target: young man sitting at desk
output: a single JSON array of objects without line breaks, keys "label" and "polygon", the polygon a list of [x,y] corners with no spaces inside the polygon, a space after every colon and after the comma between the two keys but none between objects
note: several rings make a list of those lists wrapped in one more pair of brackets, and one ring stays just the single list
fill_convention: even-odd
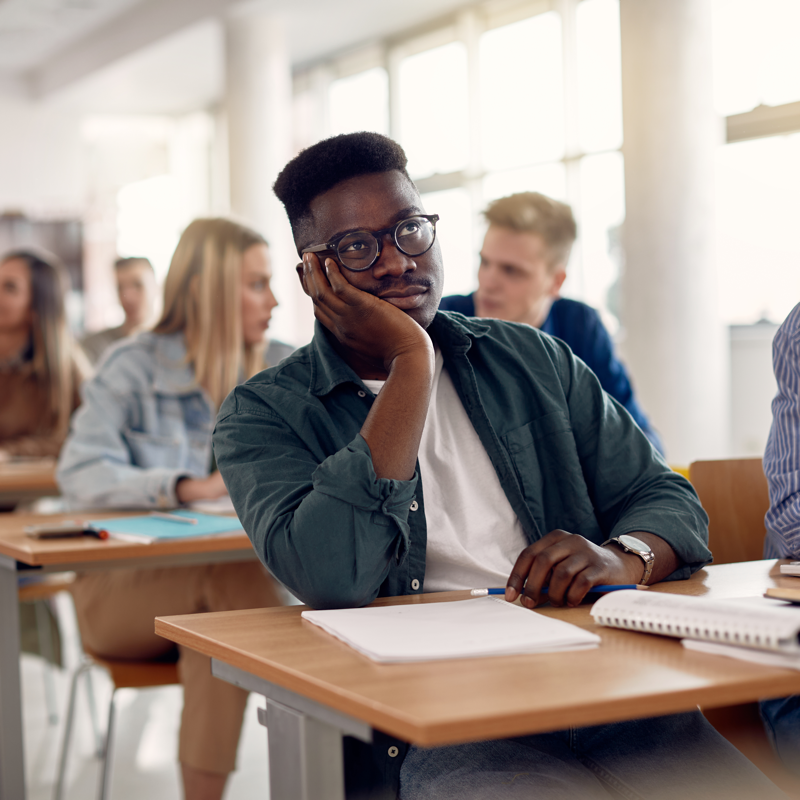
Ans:
[{"label": "young man sitting at desk", "polygon": [[[529,326],[438,312],[444,269],[435,236],[436,215],[427,215],[407,173],[405,155],[396,142],[374,133],[337,136],[312,146],[287,165],[274,186],[287,211],[302,264],[296,269],[318,317],[313,342],[233,391],[221,408],[214,436],[215,454],[236,508],[260,558],[301,600],[317,608],[362,606],[381,596],[500,585],[530,609],[548,598],[553,605],[578,605],[593,584],[634,583],[684,578],[709,561],[705,515],[688,483],[670,471],[628,414],[604,393],[593,373],[560,342]],[[346,742],[347,797],[464,797],[609,798],[612,785],[628,798],[727,797],[776,797],[782,794],[696,713],[426,750],[376,732],[374,745]],[[632,553],[612,538],[635,533]]]},{"label": "young man sitting at desk", "polygon": [[577,226],[570,206],[535,192],[522,192],[493,201],[482,213],[489,225],[481,248],[477,290],[469,295],[454,295],[442,297],[440,310],[455,311],[469,316],[488,317],[529,324],[566,342],[572,351],[595,372],[603,389],[626,409],[658,450],[663,453],[662,442],[637,401],[626,369],[615,355],[613,343],[596,310],[584,303],[558,296],[567,275],[567,265],[577,234]]}]

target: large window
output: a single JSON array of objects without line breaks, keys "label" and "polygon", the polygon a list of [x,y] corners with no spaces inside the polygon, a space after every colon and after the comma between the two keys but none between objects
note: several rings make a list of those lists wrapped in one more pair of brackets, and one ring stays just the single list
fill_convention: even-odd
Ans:
[{"label": "large window", "polygon": [[800,100],[800,3],[796,0],[714,0],[714,33],[715,107],[725,116],[748,111],[759,105],[775,106]]},{"label": "large window", "polygon": [[715,107],[721,115],[727,115],[727,144],[719,149],[717,161],[716,233],[721,315],[730,324],[753,323],[763,319],[779,323],[800,299],[800,241],[796,234],[800,208],[800,190],[797,179],[800,172],[800,4],[797,0],[714,0],[714,24]]},{"label": "large window", "polygon": [[409,172],[419,186],[427,211],[441,215],[438,231],[446,266],[445,293],[468,293],[476,287],[477,257],[485,228],[480,213],[488,201],[518,191],[537,191],[571,203],[579,223],[579,241],[573,253],[563,292],[597,306],[612,329],[617,326],[615,301],[619,267],[619,235],[624,216],[624,194],[618,0],[521,0],[517,5],[507,3],[470,6],[435,28],[310,67],[295,77],[295,123],[298,148],[325,136],[360,129],[388,132],[403,145],[409,158]]},{"label": "large window", "polygon": [[487,31],[480,37],[481,149],[483,164],[490,171],[514,168],[533,163],[550,162],[563,158],[565,151],[565,108],[561,19],[557,13],[549,12]]}]

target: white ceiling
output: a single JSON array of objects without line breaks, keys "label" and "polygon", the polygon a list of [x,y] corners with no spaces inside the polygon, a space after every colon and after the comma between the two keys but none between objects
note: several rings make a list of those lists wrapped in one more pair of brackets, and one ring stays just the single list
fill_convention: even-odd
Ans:
[{"label": "white ceiling", "polygon": [[[102,113],[180,113],[207,107],[221,99],[224,82],[224,16],[243,7],[234,0],[0,0],[0,87],[14,86],[18,91],[84,111]],[[261,0],[248,5],[283,18],[293,65],[303,64],[422,25],[465,5],[471,0],[338,0]]]},{"label": "white ceiling", "polygon": [[0,73],[20,73],[42,63],[61,49],[79,40],[141,0],[0,0]]}]

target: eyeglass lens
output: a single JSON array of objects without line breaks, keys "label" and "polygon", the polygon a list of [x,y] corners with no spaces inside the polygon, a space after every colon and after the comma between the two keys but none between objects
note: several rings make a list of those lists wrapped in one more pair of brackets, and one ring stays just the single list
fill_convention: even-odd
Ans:
[{"label": "eyeglass lens", "polygon": [[[376,260],[379,244],[373,233],[366,231],[358,231],[345,236],[338,242],[337,255],[344,266],[355,271],[366,269]],[[417,256],[426,252],[432,245],[435,235],[435,227],[430,221],[422,217],[413,217],[399,223],[394,230],[394,237],[397,247],[406,255]]]}]

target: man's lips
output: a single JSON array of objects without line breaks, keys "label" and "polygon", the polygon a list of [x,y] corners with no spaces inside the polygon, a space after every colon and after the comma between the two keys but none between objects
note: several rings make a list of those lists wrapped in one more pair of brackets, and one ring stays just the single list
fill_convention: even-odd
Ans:
[{"label": "man's lips", "polygon": [[397,307],[405,310],[415,308],[421,304],[428,289],[424,287],[416,285],[407,287],[402,290],[389,290],[378,297]]}]

